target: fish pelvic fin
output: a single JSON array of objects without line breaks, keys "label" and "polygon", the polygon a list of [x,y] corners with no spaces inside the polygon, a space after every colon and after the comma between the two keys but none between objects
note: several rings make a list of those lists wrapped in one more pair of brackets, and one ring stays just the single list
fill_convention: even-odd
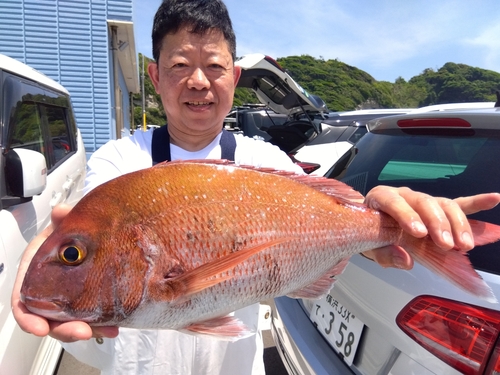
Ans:
[{"label": "fish pelvic fin", "polygon": [[[440,248],[427,236],[423,239],[408,238],[402,246],[409,252],[413,259],[440,276],[462,289],[484,300],[494,303],[498,302],[491,289],[474,269],[471,264],[466,252],[455,249],[446,251]],[[494,242],[500,240],[500,226],[474,220],[469,220],[473,232],[473,236],[475,245],[482,245]]]},{"label": "fish pelvic fin", "polygon": [[174,278],[169,281],[170,287],[177,292],[173,294],[173,300],[178,299],[183,300],[192,295],[232,278],[234,275],[222,275],[222,273],[229,271],[249,258],[254,255],[273,246],[293,240],[295,238],[283,238],[272,240],[256,246],[246,248],[235,252],[228,255],[212,261]]},{"label": "fish pelvic fin", "polygon": [[342,274],[349,261],[350,257],[342,260],[319,279],[313,283],[303,288],[293,292],[287,294],[288,297],[293,298],[318,299],[321,298],[327,294],[332,288],[335,282],[337,281],[336,276]]},{"label": "fish pelvic fin", "polygon": [[219,317],[205,321],[191,324],[180,331],[191,334],[215,337],[222,340],[234,342],[240,339],[248,337],[255,333],[238,319],[231,316],[222,316],[224,317]]}]

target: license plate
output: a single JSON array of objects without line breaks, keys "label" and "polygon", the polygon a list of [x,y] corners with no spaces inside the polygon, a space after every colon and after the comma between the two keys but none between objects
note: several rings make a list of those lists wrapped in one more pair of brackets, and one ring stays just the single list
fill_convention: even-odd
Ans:
[{"label": "license plate", "polygon": [[360,340],[364,325],[358,318],[335,298],[329,294],[320,300],[316,301],[311,312],[310,317],[313,322],[317,324],[317,328],[330,344],[343,358],[348,365],[352,365],[353,360]]}]

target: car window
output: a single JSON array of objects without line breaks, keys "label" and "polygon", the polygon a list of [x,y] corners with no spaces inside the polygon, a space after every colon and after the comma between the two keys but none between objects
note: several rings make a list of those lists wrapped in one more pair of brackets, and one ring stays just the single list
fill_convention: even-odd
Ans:
[{"label": "car window", "polygon": [[[452,198],[490,192],[500,191],[500,177],[496,167],[500,158],[500,135],[496,132],[488,131],[458,132],[452,136],[449,131],[445,134],[427,134],[423,132],[410,134],[400,132],[389,134],[368,133],[357,143],[357,153],[341,180],[365,195],[376,185],[403,186],[432,195]],[[479,247],[468,254],[475,268],[494,273],[500,274],[500,244],[493,244]],[[500,206],[490,210],[471,215],[471,218],[500,224]]]},{"label": "car window", "polygon": [[454,136],[430,134],[411,135],[399,133],[386,133],[382,134],[368,133],[357,144],[357,155],[353,160],[343,180],[364,194],[374,186],[381,184],[394,186],[409,185],[426,190],[431,194],[438,193],[452,198],[463,195],[467,195],[471,192],[497,191],[499,187],[497,179],[491,177],[491,166],[500,155],[500,143],[499,136],[488,132],[479,132],[458,134]]},{"label": "car window", "polygon": [[58,163],[75,150],[75,144],[71,141],[72,129],[72,124],[68,123],[66,113],[67,109],[64,107],[52,106],[34,102],[19,102],[11,117],[9,125],[11,137],[9,143],[11,148],[27,148],[42,153],[45,157],[49,174],[55,168]]},{"label": "car window", "polygon": [[439,179],[445,179],[462,174],[467,166],[476,155],[488,138],[461,139],[459,138],[454,139],[448,138],[428,138],[419,138],[417,142],[408,142],[405,147],[399,148],[391,157],[378,176],[379,182],[388,181],[416,180]]},{"label": "car window", "polygon": [[71,144],[68,135],[68,131],[65,119],[65,109],[61,107],[49,106],[43,106],[47,118],[48,128],[48,134],[49,148],[48,146],[49,169],[56,165],[60,161],[71,151]]},{"label": "car window", "polygon": [[41,121],[36,104],[32,103],[19,103],[10,124],[11,130],[11,135],[10,148],[23,148],[28,149],[42,153],[44,153],[43,139],[42,134]]},{"label": "car window", "polygon": [[271,99],[271,101],[280,105],[283,105],[288,95],[291,91],[282,81],[274,77],[270,76],[266,76],[256,80],[256,84],[261,91],[267,96]]},{"label": "car window", "polygon": [[366,126],[359,126],[353,134],[349,137],[348,141],[354,144],[358,143],[359,141],[367,132]]}]

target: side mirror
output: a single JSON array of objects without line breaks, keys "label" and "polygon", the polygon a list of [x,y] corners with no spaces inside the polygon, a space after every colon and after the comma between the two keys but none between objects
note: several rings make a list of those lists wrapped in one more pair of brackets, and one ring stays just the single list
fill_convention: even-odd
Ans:
[{"label": "side mirror", "polygon": [[17,203],[7,204],[9,205],[21,203],[29,200],[35,195],[41,194],[44,190],[46,186],[47,172],[45,157],[41,153],[28,149],[16,148],[8,151],[5,156],[5,178],[9,196],[2,198],[2,202],[5,208],[6,199],[8,201],[17,200]]}]

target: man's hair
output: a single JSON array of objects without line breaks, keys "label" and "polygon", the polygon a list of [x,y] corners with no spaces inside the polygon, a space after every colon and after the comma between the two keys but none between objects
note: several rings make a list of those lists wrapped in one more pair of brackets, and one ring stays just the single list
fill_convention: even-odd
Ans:
[{"label": "man's hair", "polygon": [[224,3],[220,0],[164,0],[157,11],[154,20],[152,33],[153,57],[158,63],[163,40],[166,35],[175,33],[184,27],[191,27],[190,32],[197,34],[202,35],[212,30],[217,30],[221,32],[228,44],[229,50],[234,61],[236,57],[236,39],[228,11]]}]

